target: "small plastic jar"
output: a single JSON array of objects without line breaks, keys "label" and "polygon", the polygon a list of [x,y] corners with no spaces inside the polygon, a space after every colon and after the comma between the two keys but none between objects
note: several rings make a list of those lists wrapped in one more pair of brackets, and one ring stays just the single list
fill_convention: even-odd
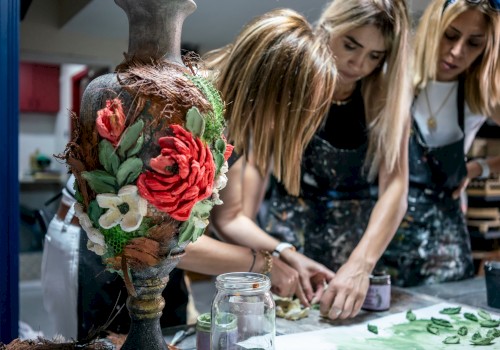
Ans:
[{"label": "small plastic jar", "polygon": [[211,322],[211,313],[205,313],[198,316],[197,320],[196,329],[196,350],[210,350],[210,344]]},{"label": "small plastic jar", "polygon": [[[211,350],[228,350],[246,348],[256,348],[264,350],[273,350],[275,346],[275,304],[270,291],[271,282],[267,276],[255,273],[239,272],[219,275],[216,280],[217,293],[212,304],[211,341]],[[235,331],[235,337],[230,333]],[[233,331],[233,318],[235,327]],[[242,347],[235,344],[241,343]]]},{"label": "small plastic jar", "polygon": [[370,311],[384,311],[390,309],[391,291],[391,284],[390,275],[383,273],[375,273],[370,276],[370,284],[362,309]]}]

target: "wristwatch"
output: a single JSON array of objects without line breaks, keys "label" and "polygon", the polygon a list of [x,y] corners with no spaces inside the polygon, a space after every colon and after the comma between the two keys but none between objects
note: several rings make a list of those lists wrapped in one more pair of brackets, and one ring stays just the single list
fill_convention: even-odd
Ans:
[{"label": "wristwatch", "polygon": [[285,242],[280,242],[275,248],[272,253],[272,255],[279,258],[283,250],[288,249],[292,249],[294,252],[296,249],[292,244]]}]

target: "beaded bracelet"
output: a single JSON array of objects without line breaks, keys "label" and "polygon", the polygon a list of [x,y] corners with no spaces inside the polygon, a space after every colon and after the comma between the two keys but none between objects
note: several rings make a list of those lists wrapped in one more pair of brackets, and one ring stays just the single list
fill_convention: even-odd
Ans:
[{"label": "beaded bracelet", "polygon": [[262,272],[261,270],[261,274],[265,274],[265,275],[270,273],[272,269],[273,265],[273,261],[271,253],[267,251],[263,250],[260,251],[260,252],[263,256],[265,260],[265,262]]},{"label": "beaded bracelet", "polygon": [[253,260],[251,266],[249,270],[249,272],[253,272],[252,271],[255,265],[256,259],[256,251],[252,249],[251,248],[251,252],[253,256]]}]

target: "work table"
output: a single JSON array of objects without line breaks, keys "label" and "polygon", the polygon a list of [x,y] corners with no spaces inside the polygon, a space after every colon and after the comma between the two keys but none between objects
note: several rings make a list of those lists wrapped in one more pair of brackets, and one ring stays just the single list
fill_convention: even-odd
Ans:
[{"label": "work table", "polygon": [[[462,304],[484,309],[499,315],[500,309],[489,308],[486,303],[486,289],[484,277],[477,277],[472,279],[456,282],[409,288],[392,287],[391,298],[391,306],[389,310],[382,312],[371,312],[362,310],[355,318],[344,320],[331,321],[321,318],[318,310],[310,310],[309,317],[296,321],[291,321],[280,318],[276,318],[276,336],[303,332],[319,330],[334,326],[357,325],[375,319],[405,311],[409,309],[415,310],[443,302]],[[195,344],[195,336],[191,336],[183,341],[178,348],[188,350],[196,349]],[[175,328],[165,330],[166,339],[169,340],[176,331],[182,328],[174,327]]]},{"label": "work table", "polygon": [[310,316],[299,321],[290,321],[278,318],[276,320],[276,330],[278,335],[317,330],[336,325],[350,325],[362,323],[378,318],[405,311],[418,309],[445,301],[451,303],[455,303],[462,304],[484,309],[494,313],[500,313],[500,309],[496,309],[488,307],[486,301],[486,287],[484,277],[478,277],[462,281],[407,288],[402,288],[393,286],[391,290],[391,306],[389,310],[382,312],[361,311],[355,318],[344,320],[329,321],[319,317],[319,310],[310,310]]}]

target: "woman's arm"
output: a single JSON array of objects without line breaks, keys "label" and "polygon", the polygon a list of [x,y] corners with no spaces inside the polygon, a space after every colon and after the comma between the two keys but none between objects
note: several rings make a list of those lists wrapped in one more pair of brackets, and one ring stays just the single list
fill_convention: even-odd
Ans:
[{"label": "woman's arm", "polygon": [[249,212],[255,210],[259,205],[258,201],[262,198],[261,194],[265,189],[265,180],[260,176],[256,170],[250,171],[247,167],[254,167],[241,157],[230,168],[227,174],[228,180],[228,184],[220,193],[220,197],[224,204],[213,208],[211,214],[211,222],[217,233],[225,241],[251,248],[257,251],[261,250],[272,251],[280,242],[264,232],[252,219]]},{"label": "woman's arm", "polygon": [[198,240],[189,244],[185,249],[186,254],[180,261],[178,265],[179,268],[199,273],[210,275],[216,275],[229,272],[237,272],[250,271],[259,272],[263,270],[264,266],[264,259],[260,254],[256,254],[255,262],[253,265],[253,254],[251,249],[222,242],[205,235],[202,235]]},{"label": "woman's arm", "polygon": [[366,229],[362,238],[350,256],[347,262],[337,271],[336,275],[329,285],[321,301],[321,313],[332,319],[354,317],[359,311],[364,301],[369,285],[369,276],[393,237],[407,209],[408,179],[408,148],[409,126],[402,140],[401,152],[399,166],[390,173],[386,169],[382,164],[379,173],[379,197],[373,209]]},{"label": "woman's arm", "polygon": [[[266,186],[266,180],[259,173],[253,165],[251,159],[247,162],[241,157],[228,171],[228,186],[220,193],[223,205],[216,207],[212,210],[212,223],[217,233],[226,241],[251,248],[257,251],[262,250],[273,251],[280,242],[269,235],[256,224],[253,219],[262,199]],[[301,285],[296,289],[296,294],[304,305],[308,305],[312,299],[319,299],[323,291],[323,281],[330,281],[334,275],[330,270],[299,253],[286,248],[281,255],[281,259],[294,268],[293,272],[300,276]],[[278,271],[273,272],[275,281],[274,288],[278,290],[290,290],[289,282],[286,275],[279,277],[278,274],[288,274],[292,272],[283,267]],[[276,266],[280,266],[279,261]]]},{"label": "woman's arm", "polygon": [[[182,269],[209,275],[215,275],[232,272],[252,272],[261,273],[267,265],[263,254],[252,250],[248,248],[221,242],[203,234],[197,241],[189,244],[185,250],[186,254],[179,262],[178,267]],[[289,297],[295,294],[300,298],[304,298],[304,294],[300,294],[300,280],[297,272],[286,264],[278,259],[273,257],[273,262],[270,276],[273,293],[283,297]]]}]

